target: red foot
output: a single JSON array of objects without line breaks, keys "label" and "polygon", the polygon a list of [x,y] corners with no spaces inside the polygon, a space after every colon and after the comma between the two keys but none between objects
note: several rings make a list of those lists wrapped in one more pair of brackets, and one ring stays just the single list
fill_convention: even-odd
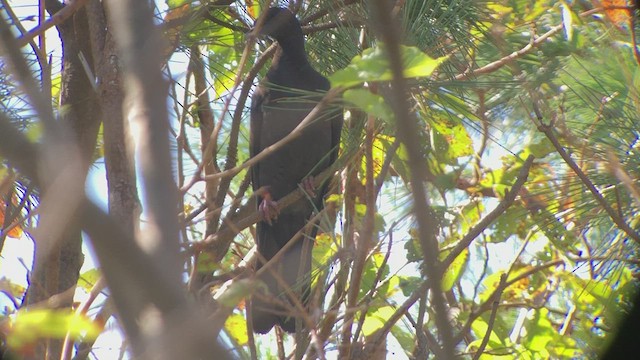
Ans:
[{"label": "red foot", "polygon": [[309,177],[304,178],[301,183],[301,185],[304,191],[312,198],[316,196],[316,189],[313,176],[309,176]]},{"label": "red foot", "polygon": [[277,202],[273,200],[271,194],[268,192],[266,192],[262,195],[263,199],[258,208],[263,220],[268,224],[272,226],[272,220],[276,220],[278,216],[279,212],[277,206]]}]

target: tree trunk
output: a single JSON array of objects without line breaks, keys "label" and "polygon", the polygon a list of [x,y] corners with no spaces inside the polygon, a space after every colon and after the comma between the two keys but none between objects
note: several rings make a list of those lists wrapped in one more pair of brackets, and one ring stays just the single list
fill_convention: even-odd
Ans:
[{"label": "tree trunk", "polygon": [[[60,98],[61,119],[72,132],[83,155],[83,168],[88,170],[94,152],[100,119],[93,114],[98,102],[82,63],[81,56],[83,56],[91,67],[92,62],[87,19],[85,9],[80,9],[71,17],[57,26],[63,46],[63,65]],[[66,227],[60,240],[55,243],[46,257],[40,254],[41,248],[36,244],[33,265],[35,272],[31,274],[30,281],[23,305],[28,306],[50,299],[53,295],[65,293],[55,305],[59,308],[71,307],[80,269],[84,260],[81,247],[82,239],[80,229],[75,221],[71,221]],[[60,359],[62,340],[50,340],[39,343],[34,354],[34,359]],[[46,9],[51,15],[61,8],[60,2],[47,0]],[[47,238],[37,240],[40,244],[47,242]]]}]

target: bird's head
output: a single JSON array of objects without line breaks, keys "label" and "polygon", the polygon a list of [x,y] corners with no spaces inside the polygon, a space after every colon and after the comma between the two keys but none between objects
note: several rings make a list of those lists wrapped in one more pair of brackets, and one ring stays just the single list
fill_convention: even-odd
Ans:
[{"label": "bird's head", "polygon": [[254,25],[253,29],[251,31],[251,35],[256,36],[268,36],[277,40],[289,36],[292,32],[301,31],[299,22],[293,13],[288,8],[273,7],[268,9],[266,15],[265,13],[263,23],[260,25],[258,20]]}]

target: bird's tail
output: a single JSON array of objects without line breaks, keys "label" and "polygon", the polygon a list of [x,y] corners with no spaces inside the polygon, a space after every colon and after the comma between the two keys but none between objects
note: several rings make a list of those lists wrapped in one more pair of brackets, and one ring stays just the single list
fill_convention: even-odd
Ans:
[{"label": "bird's tail", "polygon": [[[287,292],[297,297],[305,307],[310,294],[311,280],[312,240],[306,235],[296,241],[285,253],[280,256],[280,260],[273,264],[259,278],[265,283],[269,294],[261,291],[252,298],[251,305],[253,328],[256,333],[268,333],[273,326],[277,324],[285,331],[291,333],[295,332],[295,315],[296,309]],[[299,214],[280,214],[279,218],[271,226],[261,221],[257,226],[258,245],[260,254],[268,261],[304,226],[306,219],[301,220]],[[263,263],[259,259],[257,269],[262,267]],[[280,278],[282,282],[278,281],[276,277]]]}]

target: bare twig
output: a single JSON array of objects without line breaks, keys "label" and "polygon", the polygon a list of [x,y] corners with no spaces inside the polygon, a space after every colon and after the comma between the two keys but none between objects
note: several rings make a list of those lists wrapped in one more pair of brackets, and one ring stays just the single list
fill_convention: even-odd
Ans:
[{"label": "bare twig", "polygon": [[334,11],[343,7],[362,2],[362,0],[340,0],[321,10],[309,16],[301,21],[302,24],[307,24],[323,17],[329,13],[332,9]]},{"label": "bare twig", "polygon": [[476,237],[481,233],[494,221],[508,209],[513,203],[527,179],[529,171],[533,163],[534,156],[530,155],[522,166],[515,182],[511,189],[507,193],[504,198],[495,209],[485,216],[479,223],[472,227],[469,231],[458,243],[451,251],[442,263],[443,268],[447,268],[463,250],[467,248]]},{"label": "bare twig", "polygon": [[[376,197],[373,168],[374,168],[373,149],[375,126],[374,117],[368,114],[366,124],[364,149],[365,165],[365,198],[366,210],[364,215],[361,233],[356,244],[356,252],[351,275],[346,306],[348,308],[355,308],[361,288],[361,282],[367,257],[373,244],[375,233],[374,224],[376,209],[376,205],[375,201]],[[351,329],[355,313],[345,314],[343,329],[343,341],[348,341],[351,336]],[[343,349],[348,352],[340,356],[354,356],[350,353],[350,349]],[[361,325],[359,325],[355,334],[358,337]],[[360,318],[364,321],[366,309]],[[351,342],[355,343],[358,338],[353,338]]]},{"label": "bare twig", "polygon": [[[433,287],[429,280],[426,280],[406,299],[402,305],[398,307],[385,323],[384,326],[379,329],[368,343],[370,346],[363,356],[364,360],[368,358],[368,353],[378,348],[381,342],[387,338],[387,334],[391,331],[391,329],[408,311],[411,306],[423,296],[428,289]],[[439,352],[439,349],[435,350]]]},{"label": "bare twig", "polygon": [[631,177],[624,169],[621,164],[619,160],[613,151],[609,150],[607,152],[608,165],[609,169],[618,180],[626,187],[632,199],[636,202],[636,206],[640,207],[640,190]]},{"label": "bare twig", "polygon": [[[130,234],[123,231],[117,221],[83,196],[79,207],[74,215],[90,238],[100,262],[102,271],[108,284],[115,304],[121,317],[129,317],[135,327],[136,314],[130,311],[136,302],[148,306],[149,304],[174,302],[183,296],[180,286],[171,285],[165,271],[165,265],[149,258],[140,248]],[[25,136],[12,126],[9,119],[4,113],[0,112],[0,154],[23,174],[31,179],[37,187],[40,182],[36,166],[42,161],[36,148]],[[183,309],[176,309],[172,323],[173,331],[185,331],[188,323],[190,331],[199,331],[199,335],[186,342],[191,343],[208,331],[208,325],[203,324],[203,319]],[[207,345],[224,358],[226,353],[218,347],[214,341]],[[178,345],[178,351],[197,351],[200,347],[188,349]]]},{"label": "bare twig", "polygon": [[[494,299],[497,293],[501,293],[510,286],[542,270],[555,266],[564,265],[565,261],[561,259],[556,259],[531,268],[530,269],[519,274],[512,279],[505,281],[505,283],[498,287],[489,295],[488,299]],[[485,312],[491,309],[493,305],[493,301],[486,301],[470,314],[469,317],[455,338],[456,342],[460,341],[468,332],[473,322]]]},{"label": "bare twig", "polygon": [[478,360],[483,353],[490,339],[495,320],[496,317],[500,299],[507,278],[507,274],[505,273],[500,276],[500,282],[498,288],[499,292],[494,293],[494,298],[488,300],[492,301],[492,308],[488,323],[487,324],[487,329],[482,341],[473,357],[473,360]]},{"label": "bare twig", "polygon": [[[210,161],[213,154],[216,150],[218,136],[223,123],[223,119],[229,108],[234,93],[236,92],[239,85],[239,77],[237,77],[233,87],[228,96],[228,98],[225,102],[221,116],[212,132],[206,148],[203,152],[204,156],[199,166],[191,180],[180,189],[181,193],[185,193],[189,189],[197,182],[203,179],[201,174],[206,163]],[[241,91],[236,104],[236,109],[234,112],[234,117],[239,123],[252,84],[259,71],[276,49],[275,43],[261,55],[243,80]],[[232,176],[241,170],[224,175],[226,176]],[[203,180],[213,180],[210,175]],[[217,174],[219,178],[223,175]],[[245,49],[250,45],[248,43]]]},{"label": "bare twig", "polygon": [[[564,29],[565,24],[560,24],[553,27],[545,33],[529,42],[529,43],[521,49],[514,52],[500,59],[490,63],[480,68],[474,69],[469,68],[459,75],[455,76],[455,80],[462,80],[481,75],[483,75],[494,72],[517,59],[527,54],[540,45],[552,36],[558,33]],[[580,17],[586,17],[601,10],[602,9],[592,9],[579,14]]]},{"label": "bare twig", "polygon": [[50,19],[29,31],[21,37],[17,39],[19,47],[22,47],[26,45],[36,37],[42,35],[47,30],[63,22],[71,16],[81,7],[89,0],[72,0],[74,1],[67,2],[65,6],[60,10],[53,14]]},{"label": "bare twig", "polygon": [[[368,293],[362,298],[358,305],[358,307],[363,304],[368,305],[372,300],[375,294],[378,289],[378,283],[382,280],[382,276],[387,265],[391,253],[393,241],[392,242],[393,237],[392,233],[395,226],[395,224],[392,224],[389,231],[389,241],[387,246],[387,250],[385,256],[376,273],[376,276],[373,281]],[[365,321],[369,306],[363,306],[363,310],[360,315],[357,328],[353,336],[354,341],[357,341]]]},{"label": "bare twig", "polygon": [[640,235],[631,228],[610,205],[591,181],[575,162],[562,146],[559,142],[553,131],[552,125],[542,123],[543,117],[537,103],[533,102],[533,109],[537,119],[532,119],[538,128],[550,141],[558,153],[592,194],[595,199],[603,208],[616,225],[628,236],[636,242],[640,244]]},{"label": "bare twig", "polygon": [[[76,310],[76,314],[86,316],[89,309],[98,296],[106,286],[106,284],[102,277],[100,277],[90,290],[89,297],[84,301],[80,305]],[[61,356],[61,360],[70,360],[73,348],[73,342],[71,338],[71,334],[69,330],[65,336]]]},{"label": "bare twig", "polygon": [[[261,67],[263,63],[258,63],[251,69],[255,73],[249,73],[242,83],[242,88],[236,106],[230,129],[229,138],[229,142],[227,148],[227,155],[225,161],[225,170],[235,167],[237,162],[237,149],[240,126],[245,103],[254,78]],[[216,208],[222,208],[226,197],[226,193],[231,183],[231,176],[216,179],[219,183],[216,196],[213,203]],[[230,95],[221,114],[220,120],[216,126],[212,135],[208,148],[212,148],[211,153],[204,154],[206,158],[212,156],[214,152],[217,152],[217,139],[223,118],[231,101],[232,97]],[[232,94],[235,92],[242,76],[242,72],[249,54],[254,38],[250,36],[242,56],[239,69]],[[219,220],[218,216],[214,216],[209,223],[215,226]],[[217,231],[217,227],[206,230],[211,233]],[[262,61],[265,61],[267,55],[263,54]],[[203,160],[203,165],[207,163]],[[214,176],[215,174],[209,175]]]},{"label": "bare twig", "polygon": [[525,55],[540,45],[550,37],[563,30],[565,24],[561,24],[553,27],[544,34],[532,41],[521,49],[512,53],[511,54],[477,69],[468,69],[459,75],[455,76],[455,80],[464,80],[476,76],[491,73],[498,70],[507,64]]},{"label": "bare twig", "polygon": [[173,285],[181,284],[180,274],[183,267],[177,256],[179,249],[176,210],[178,200],[175,183],[172,178],[171,154],[168,140],[169,126],[168,114],[166,110],[166,96],[168,85],[162,73],[162,55],[163,43],[153,23],[153,14],[148,4],[134,1],[122,1],[107,4],[112,15],[110,19],[120,50],[125,71],[126,93],[129,107],[125,111],[136,128],[136,151],[138,155],[141,172],[141,180],[146,196],[143,196],[147,221],[145,231],[138,233],[138,241],[150,256],[163,263],[166,274],[174,277]]}]

